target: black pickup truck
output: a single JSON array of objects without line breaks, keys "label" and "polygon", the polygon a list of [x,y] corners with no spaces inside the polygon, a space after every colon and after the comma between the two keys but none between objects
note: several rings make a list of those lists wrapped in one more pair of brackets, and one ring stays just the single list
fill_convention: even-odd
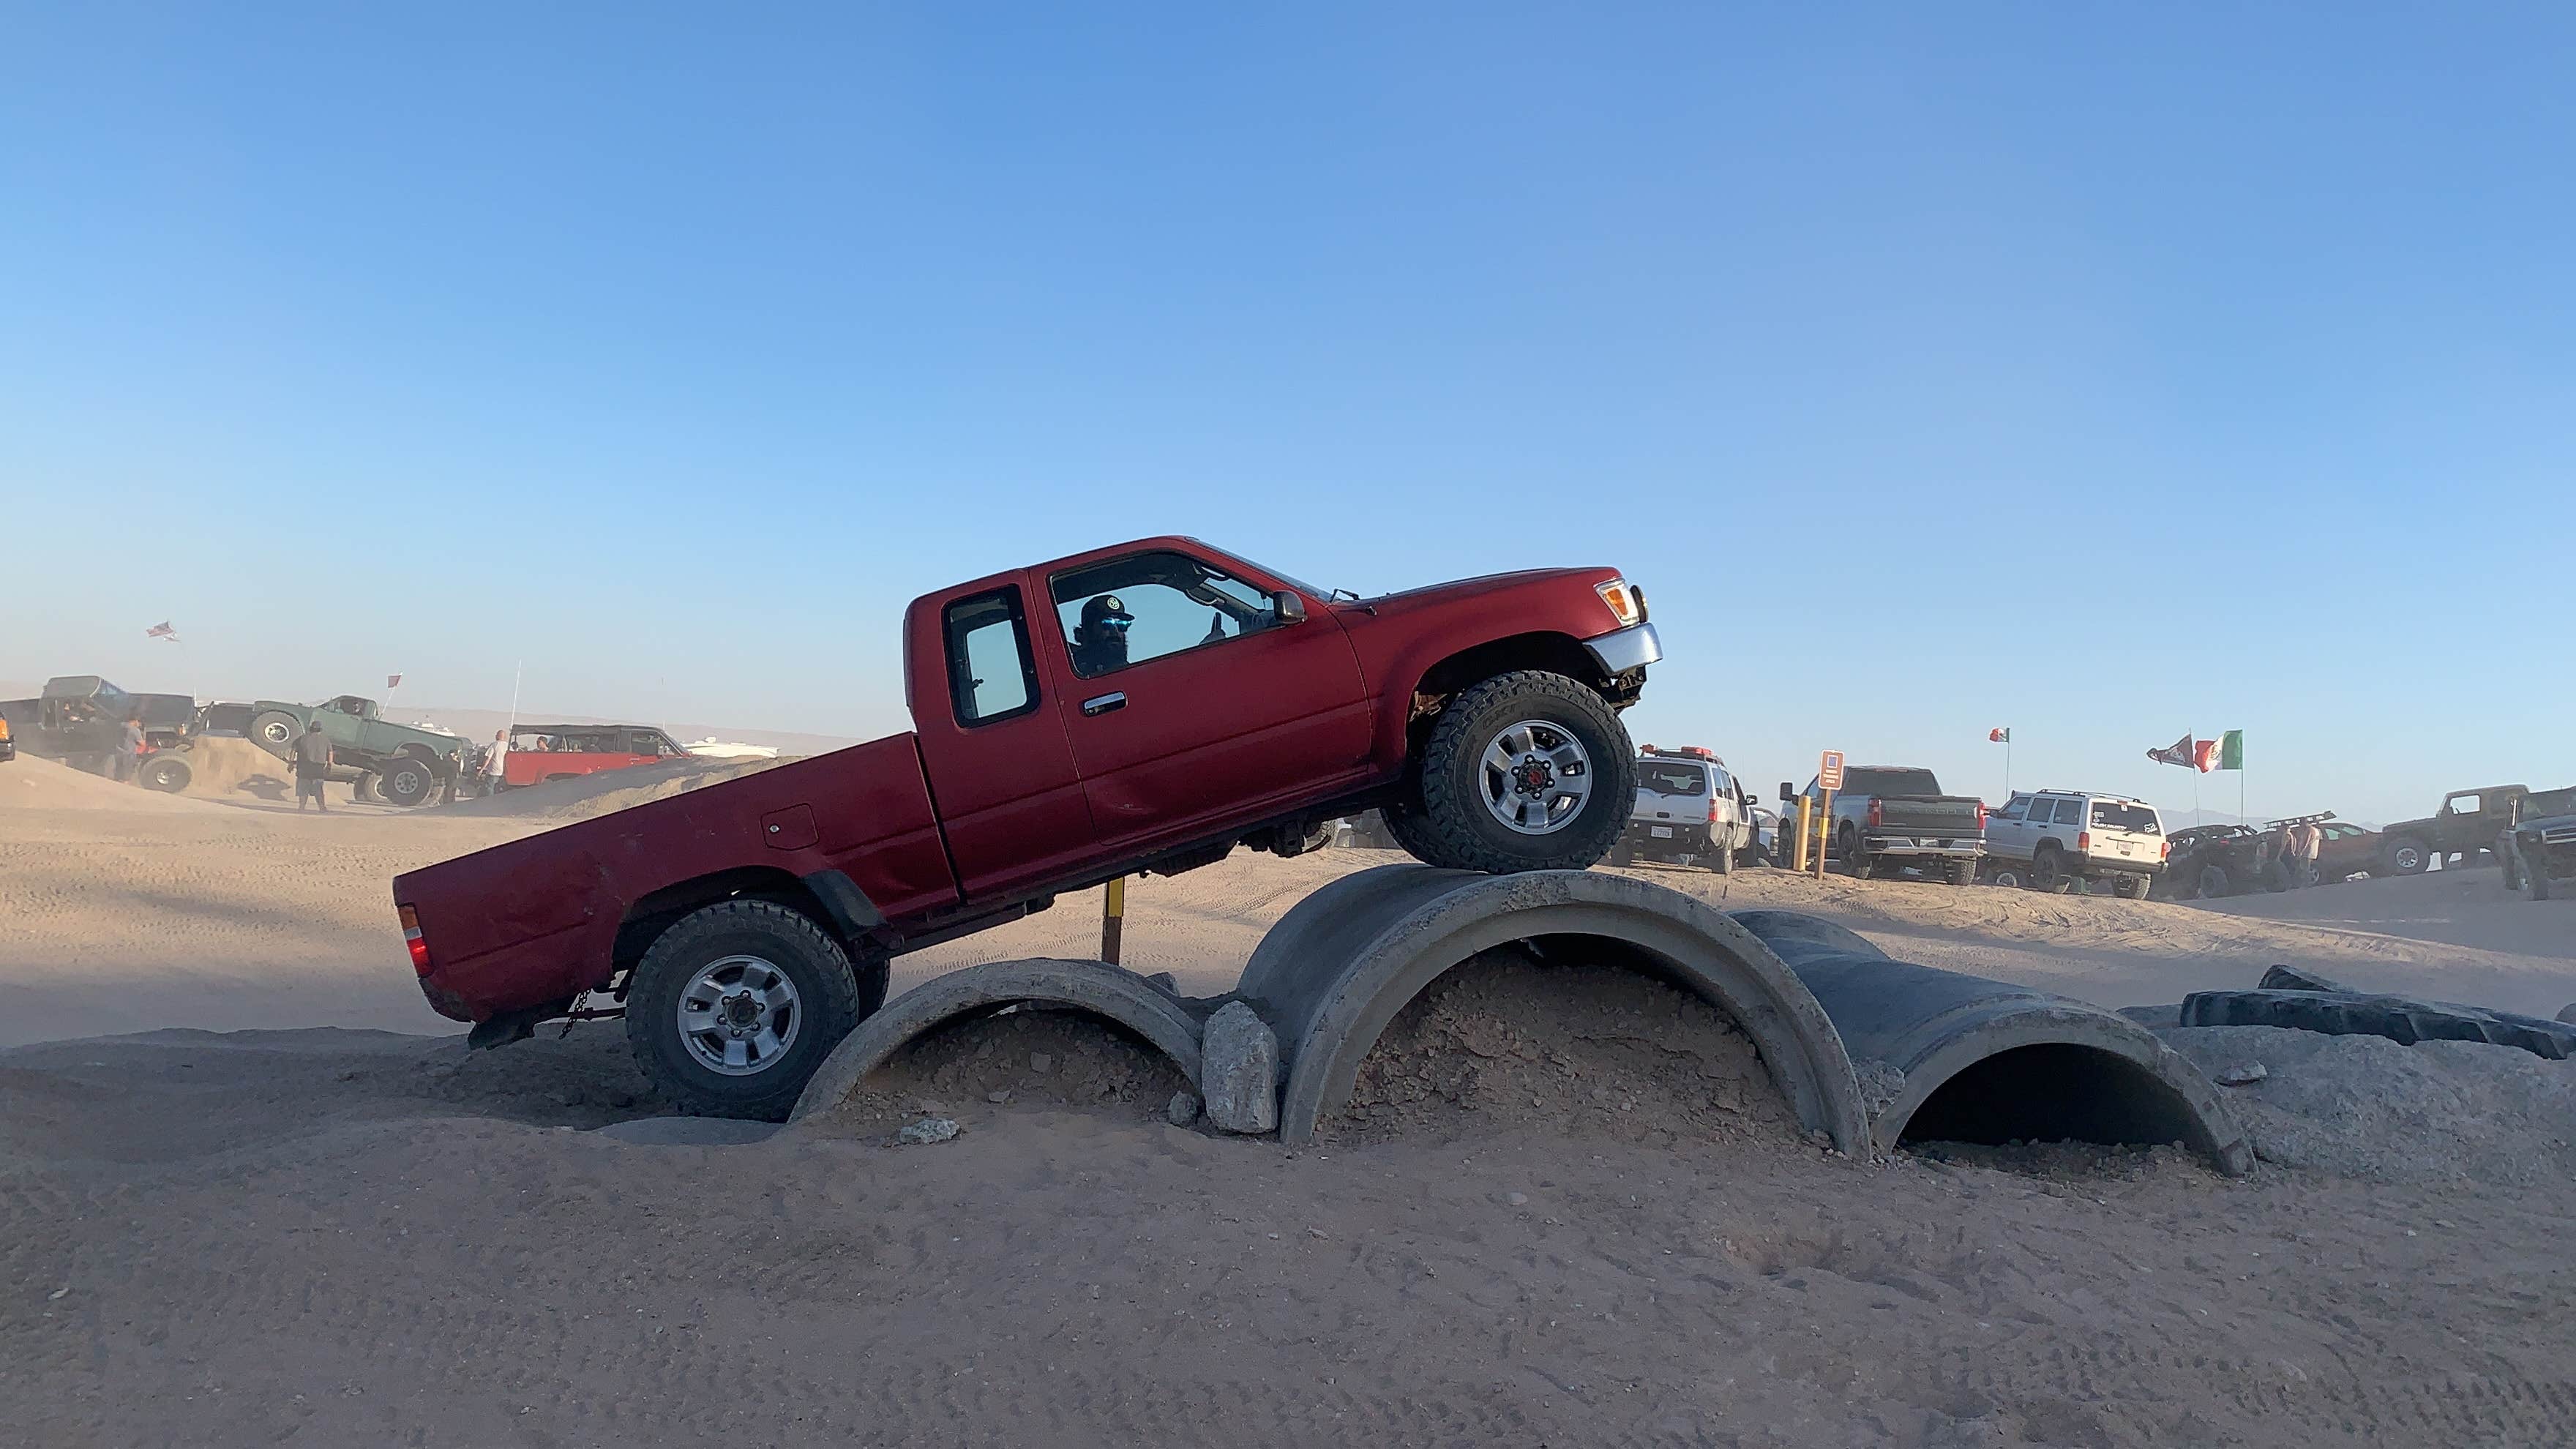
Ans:
[{"label": "black pickup truck", "polygon": [[[1857,879],[1910,867],[1960,886],[1974,882],[1984,849],[1985,810],[1981,799],[1944,794],[1933,771],[1917,767],[1847,766],[1842,788],[1833,794],[1826,858],[1841,861]],[[1822,798],[1818,782],[1811,779],[1803,792],[1782,784],[1784,835],[1792,832],[1797,800]]]}]

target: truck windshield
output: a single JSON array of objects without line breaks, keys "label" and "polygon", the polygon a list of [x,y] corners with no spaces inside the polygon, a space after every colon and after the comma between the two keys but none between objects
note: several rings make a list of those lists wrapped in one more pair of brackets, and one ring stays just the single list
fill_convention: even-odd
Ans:
[{"label": "truck windshield", "polygon": [[1707,793],[1706,768],[1696,764],[1681,764],[1642,760],[1638,768],[1638,781],[1640,788],[1658,794],[1670,796],[1699,796]]},{"label": "truck windshield", "polygon": [[2150,807],[2137,804],[2097,800],[2092,803],[2090,822],[2092,827],[2154,835],[2161,834],[2156,812]]},{"label": "truck windshield", "polygon": [[1878,797],[1917,796],[1939,796],[1941,790],[1934,773],[1926,769],[1857,767],[1845,770],[1845,793]]}]

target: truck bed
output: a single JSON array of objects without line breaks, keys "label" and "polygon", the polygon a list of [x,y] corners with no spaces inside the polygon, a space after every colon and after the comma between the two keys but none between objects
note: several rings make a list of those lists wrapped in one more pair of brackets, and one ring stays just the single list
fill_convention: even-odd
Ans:
[{"label": "truck bed", "polygon": [[421,979],[432,1006],[456,1020],[475,1020],[553,1002],[604,985],[622,918],[658,890],[720,872],[738,872],[745,882],[839,870],[890,920],[956,905],[957,888],[939,832],[915,735],[906,732],[515,840],[396,877],[394,902],[413,909],[432,962]]}]

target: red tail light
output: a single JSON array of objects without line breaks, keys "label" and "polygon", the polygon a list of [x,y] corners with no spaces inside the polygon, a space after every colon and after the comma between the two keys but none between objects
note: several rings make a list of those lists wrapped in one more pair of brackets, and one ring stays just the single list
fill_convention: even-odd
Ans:
[{"label": "red tail light", "polygon": [[2079,853],[2090,852],[2090,842],[2089,831],[2080,831],[2076,843]]},{"label": "red tail light", "polygon": [[2169,842],[2160,841],[2159,846],[2159,856],[2160,860],[2169,858]]},{"label": "red tail light", "polygon": [[1883,823],[1881,802],[1876,798],[1871,798],[1867,810],[1866,821],[1867,825],[1873,828],[1880,827]]},{"label": "red tail light", "polygon": [[1986,827],[1987,819],[1987,812],[1981,801],[1976,804],[1975,815],[1975,823],[1978,831],[1983,832]]},{"label": "red tail light", "polygon": [[1720,819],[1720,805],[1718,799],[1712,797],[1709,807],[1708,818],[1709,823],[1716,824]]},{"label": "red tail light", "polygon": [[409,906],[400,906],[399,918],[410,959],[418,974],[427,975],[431,968],[430,955],[414,909]]}]

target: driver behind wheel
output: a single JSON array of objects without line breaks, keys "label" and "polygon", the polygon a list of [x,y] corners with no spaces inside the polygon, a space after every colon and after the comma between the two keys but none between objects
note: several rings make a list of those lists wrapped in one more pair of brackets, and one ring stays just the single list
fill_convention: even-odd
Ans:
[{"label": "driver behind wheel", "polygon": [[1128,631],[1135,619],[1115,594],[1100,594],[1085,603],[1072,642],[1071,653],[1076,670],[1087,678],[1123,667],[1128,663]]}]

